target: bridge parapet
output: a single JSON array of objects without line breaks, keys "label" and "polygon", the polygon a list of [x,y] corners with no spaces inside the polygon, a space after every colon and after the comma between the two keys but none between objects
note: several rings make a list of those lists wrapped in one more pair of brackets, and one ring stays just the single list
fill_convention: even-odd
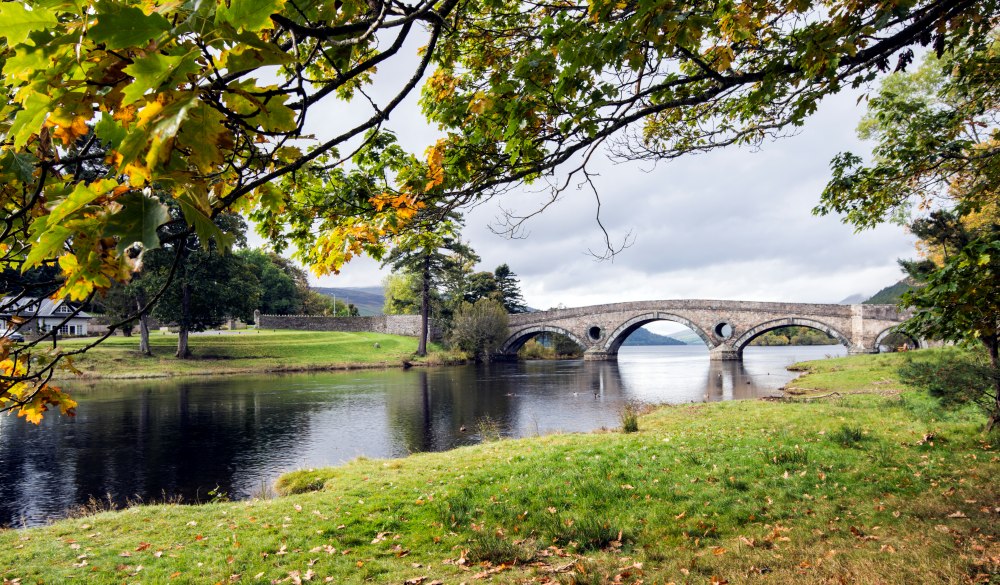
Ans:
[{"label": "bridge parapet", "polygon": [[878,342],[890,329],[906,320],[910,313],[901,313],[892,305],[848,305],[710,300],[663,300],[620,303],[510,315],[511,335],[500,351],[511,356],[530,338],[544,332],[561,333],[573,339],[585,349],[585,358],[589,360],[615,360],[620,347],[629,334],[645,324],[661,320],[677,322],[688,327],[703,339],[713,360],[740,360],[744,348],[757,336],[775,328],[793,325],[812,327],[832,335],[853,353],[877,352]]}]

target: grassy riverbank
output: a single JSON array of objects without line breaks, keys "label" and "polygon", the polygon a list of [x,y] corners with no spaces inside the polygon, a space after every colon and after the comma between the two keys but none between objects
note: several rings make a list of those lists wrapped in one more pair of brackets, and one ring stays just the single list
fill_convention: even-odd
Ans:
[{"label": "grassy riverbank", "polygon": [[[86,378],[128,378],[303,371],[368,367],[398,367],[405,361],[415,363],[442,363],[456,360],[459,356],[444,351],[432,344],[428,358],[419,359],[412,357],[417,348],[417,338],[371,333],[245,330],[241,331],[192,335],[189,339],[193,357],[182,361],[174,357],[177,340],[176,334],[153,333],[150,338],[153,357],[142,356],[138,351],[138,337],[112,337],[77,359],[74,364]],[[62,348],[69,350],[82,346],[93,339],[68,339],[59,343]]]},{"label": "grassy riverbank", "polygon": [[995,437],[984,437],[979,413],[942,411],[923,395],[903,393],[855,393],[857,373],[879,355],[828,361],[795,385],[808,391],[843,395],[809,400],[748,401],[663,407],[641,418],[639,433],[566,434],[499,442],[395,460],[358,460],[340,468],[301,471],[284,476],[279,488],[288,495],[274,499],[200,506],[152,506],[59,522],[41,529],[0,532],[0,578],[21,583],[301,583],[478,583],[995,583],[1000,581],[1000,453]]},{"label": "grassy riverbank", "polygon": [[794,364],[788,368],[793,371],[800,371],[805,373],[791,382],[785,389],[789,397],[802,396],[806,397],[833,392],[842,393],[858,392],[892,394],[906,390],[897,375],[898,368],[908,359],[933,354],[944,355],[965,351],[957,348],[950,347],[921,352],[903,352],[869,355],[858,355],[834,359],[818,360]]}]

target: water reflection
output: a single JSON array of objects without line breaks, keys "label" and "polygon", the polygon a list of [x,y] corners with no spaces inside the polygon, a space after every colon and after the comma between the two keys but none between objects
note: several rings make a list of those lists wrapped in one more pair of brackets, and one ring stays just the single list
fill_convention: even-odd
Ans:
[{"label": "water reflection", "polygon": [[75,385],[72,390],[80,403],[77,418],[48,416],[38,428],[12,416],[0,417],[0,525],[37,524],[63,513],[66,507],[109,494],[114,501],[180,496],[189,501],[205,500],[213,487],[235,498],[247,497],[284,471],[301,467],[339,464],[358,456],[393,457],[421,451],[437,451],[480,441],[477,422],[489,417],[504,436],[527,436],[558,431],[583,431],[618,425],[618,410],[626,400],[673,403],[737,399],[772,394],[792,377],[783,367],[792,361],[817,358],[837,350],[830,348],[749,348],[745,364],[710,362],[704,348],[624,348],[618,362],[527,362],[427,369],[354,372]]}]

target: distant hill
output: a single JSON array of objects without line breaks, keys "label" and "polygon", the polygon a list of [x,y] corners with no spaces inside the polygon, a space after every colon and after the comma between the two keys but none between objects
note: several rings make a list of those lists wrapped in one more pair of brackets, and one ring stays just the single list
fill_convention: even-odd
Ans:
[{"label": "distant hill", "polygon": [[623,344],[626,346],[649,346],[672,345],[686,345],[686,343],[673,337],[656,334],[643,328],[642,327],[630,334]]},{"label": "distant hill", "polygon": [[867,295],[862,293],[858,293],[851,295],[840,301],[836,304],[847,305],[863,303],[867,297]]},{"label": "distant hill", "polygon": [[384,303],[384,294],[382,286],[373,286],[371,287],[312,287],[315,291],[335,298],[340,301],[355,305],[362,316],[371,315],[382,315]]},{"label": "distant hill", "polygon": [[882,289],[870,298],[864,301],[865,304],[897,304],[902,294],[913,287],[904,279],[892,285]]},{"label": "distant hill", "polygon": [[697,334],[690,330],[686,329],[672,333],[670,337],[686,345],[704,345],[704,341]]}]

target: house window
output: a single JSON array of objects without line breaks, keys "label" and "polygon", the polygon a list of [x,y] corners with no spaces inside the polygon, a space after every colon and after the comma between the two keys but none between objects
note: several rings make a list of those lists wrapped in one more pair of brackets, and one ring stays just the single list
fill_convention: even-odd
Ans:
[{"label": "house window", "polygon": [[73,312],[73,309],[67,305],[63,304],[57,308],[55,312],[58,313],[64,314],[68,314]]},{"label": "house window", "polygon": [[64,325],[59,328],[59,333],[64,335],[69,333],[69,327],[65,325]]}]

